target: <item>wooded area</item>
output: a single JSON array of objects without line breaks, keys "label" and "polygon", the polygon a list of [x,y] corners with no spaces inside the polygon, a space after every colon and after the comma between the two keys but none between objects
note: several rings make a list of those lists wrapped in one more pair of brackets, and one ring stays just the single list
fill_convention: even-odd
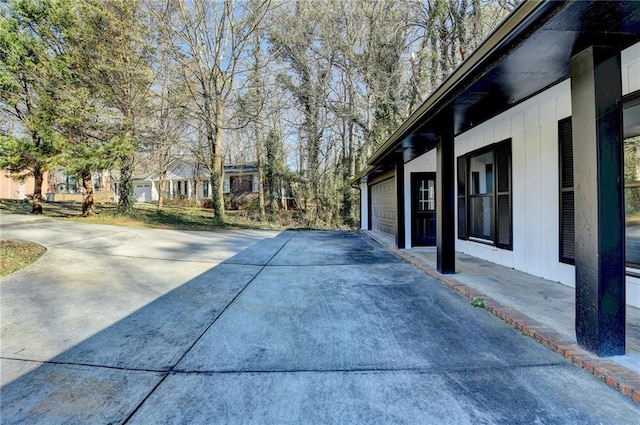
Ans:
[{"label": "wooded area", "polygon": [[223,163],[256,162],[260,171],[259,209],[262,217],[271,218],[276,208],[275,178],[289,176],[295,180],[295,198],[307,224],[351,224],[356,217],[357,192],[347,183],[369,156],[517,4],[518,0],[217,0],[148,0],[135,2],[124,0],[12,0],[0,6],[0,167],[16,172],[27,171],[35,177],[34,213],[42,209],[40,188],[44,171],[59,168],[82,178],[85,189],[83,213],[92,214],[92,170],[119,169],[119,211],[126,214],[134,203],[132,177],[138,164],[143,162],[163,176],[172,160],[186,156],[209,171],[213,210],[219,221],[224,221],[222,183]]}]

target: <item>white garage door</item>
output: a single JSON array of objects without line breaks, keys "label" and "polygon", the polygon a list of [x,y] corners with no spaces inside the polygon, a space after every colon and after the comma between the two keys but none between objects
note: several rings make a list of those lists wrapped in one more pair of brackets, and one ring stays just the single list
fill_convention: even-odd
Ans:
[{"label": "white garage door", "polygon": [[152,199],[151,194],[152,196],[151,189],[151,184],[138,184],[134,186],[135,198],[136,202],[150,202]]},{"label": "white garage door", "polygon": [[371,220],[372,230],[377,230],[395,236],[396,232],[396,208],[395,177],[371,186]]}]

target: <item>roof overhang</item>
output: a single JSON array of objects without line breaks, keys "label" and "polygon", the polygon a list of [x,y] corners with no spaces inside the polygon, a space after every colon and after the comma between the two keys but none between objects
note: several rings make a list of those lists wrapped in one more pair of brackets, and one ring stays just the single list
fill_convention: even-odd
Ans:
[{"label": "roof overhang", "polygon": [[570,57],[593,44],[622,50],[640,41],[640,1],[545,1],[529,0],[521,4],[431,95],[389,138],[369,159],[367,168],[354,177],[353,181],[361,179],[381,168],[387,168],[400,158],[407,162],[434,148],[443,134],[451,133],[451,125],[456,136],[569,77]]}]

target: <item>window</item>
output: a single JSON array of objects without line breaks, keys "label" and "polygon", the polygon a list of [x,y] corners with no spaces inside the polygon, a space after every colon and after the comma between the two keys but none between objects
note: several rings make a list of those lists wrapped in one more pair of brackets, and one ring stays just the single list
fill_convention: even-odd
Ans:
[{"label": "window", "polygon": [[223,184],[223,193],[230,193],[231,188],[230,177],[224,177]]},{"label": "window", "polygon": [[512,250],[511,162],[511,140],[509,139],[484,149],[467,154],[458,158],[458,239],[470,239],[492,244],[498,247]]},{"label": "window", "polygon": [[[628,274],[636,275],[640,265],[640,210],[640,93],[632,96],[625,103],[623,108],[624,148],[623,156],[625,221],[626,226],[625,237],[626,249],[625,256]],[[559,261],[568,264],[575,264],[575,221],[572,124],[571,117],[562,120],[558,122],[560,173],[560,226]]]},{"label": "window", "polygon": [[559,203],[560,215],[559,262],[570,264],[575,264],[575,251],[574,186],[573,163],[572,130],[572,124],[570,116],[558,122],[559,157],[560,175],[560,198]]},{"label": "window", "polygon": [[640,266],[640,90],[628,95],[624,103],[623,117],[624,137],[624,160],[625,200],[625,224],[626,258],[627,272],[638,277]]},{"label": "window", "polygon": [[639,230],[640,216],[640,136],[625,137],[624,145],[625,209],[625,221],[626,259],[627,267],[631,267],[636,269],[640,268],[640,234]]},{"label": "window", "polygon": [[204,182],[203,180],[203,196],[204,198],[208,198],[209,196],[209,181],[205,180]]},{"label": "window", "polygon": [[431,179],[420,179],[420,186],[418,189],[417,210],[420,212],[435,211],[435,180]]},{"label": "window", "polygon": [[493,241],[494,235],[494,198],[492,181],[493,177],[492,172],[487,173],[488,170],[492,170],[494,158],[493,150],[479,155],[471,155],[469,158],[469,166],[472,184],[469,196],[470,220],[470,236],[473,237]]}]

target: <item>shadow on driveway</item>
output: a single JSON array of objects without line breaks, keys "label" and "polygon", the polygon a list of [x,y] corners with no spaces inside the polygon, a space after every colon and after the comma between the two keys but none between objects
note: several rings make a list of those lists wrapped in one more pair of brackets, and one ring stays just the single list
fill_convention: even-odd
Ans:
[{"label": "shadow on driveway", "polygon": [[476,308],[358,232],[295,232],[289,231],[257,243],[44,363],[4,357],[2,370],[17,377],[2,387],[2,423],[391,423],[630,423],[640,417],[638,406],[481,309]]}]

